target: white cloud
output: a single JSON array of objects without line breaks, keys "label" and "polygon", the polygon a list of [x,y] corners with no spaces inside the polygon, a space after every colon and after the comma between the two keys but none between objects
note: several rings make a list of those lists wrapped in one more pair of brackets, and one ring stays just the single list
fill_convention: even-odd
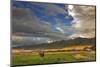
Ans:
[{"label": "white cloud", "polygon": [[[73,34],[72,36],[74,35],[74,36],[82,36],[82,37],[86,37],[86,38],[92,38],[92,37],[95,37],[95,20],[97,20],[95,19],[95,7],[94,6],[78,6],[78,5],[73,5],[73,8],[70,9],[69,7],[69,12],[74,17],[74,22],[72,22],[72,27],[74,27],[76,31],[76,33]],[[75,35],[74,34],[75,34]],[[76,35],[77,34],[77,35]]]},{"label": "white cloud", "polygon": [[65,33],[63,29],[59,27],[56,27],[56,29],[60,31],[60,32],[64,34]]}]

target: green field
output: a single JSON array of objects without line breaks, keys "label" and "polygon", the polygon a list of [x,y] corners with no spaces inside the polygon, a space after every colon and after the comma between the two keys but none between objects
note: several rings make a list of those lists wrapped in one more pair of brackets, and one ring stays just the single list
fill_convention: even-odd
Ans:
[{"label": "green field", "polygon": [[95,52],[91,51],[93,52],[89,52],[81,51],[82,52],[75,53],[61,52],[53,52],[45,53],[45,56],[44,57],[40,57],[38,54],[34,55],[36,54],[26,55],[13,55],[12,62],[13,65],[11,66],[18,65],[25,65],[29,64],[27,65],[31,64],[35,65],[40,64],[46,64],[59,63],[65,63],[72,62],[85,61],[94,61],[95,59]]}]

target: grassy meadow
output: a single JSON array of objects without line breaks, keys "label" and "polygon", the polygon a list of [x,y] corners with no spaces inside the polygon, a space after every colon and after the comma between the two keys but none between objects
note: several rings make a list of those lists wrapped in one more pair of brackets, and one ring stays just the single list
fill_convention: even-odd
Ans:
[{"label": "grassy meadow", "polygon": [[95,57],[95,51],[88,52],[86,51],[79,51],[75,52],[46,52],[44,53],[44,57],[42,57],[37,53],[39,52],[27,54],[20,54],[18,55],[14,54],[12,60],[12,66],[21,65],[29,65],[34,64],[32,65],[45,64],[60,63],[65,63],[74,62],[89,61],[95,61],[96,60]]}]

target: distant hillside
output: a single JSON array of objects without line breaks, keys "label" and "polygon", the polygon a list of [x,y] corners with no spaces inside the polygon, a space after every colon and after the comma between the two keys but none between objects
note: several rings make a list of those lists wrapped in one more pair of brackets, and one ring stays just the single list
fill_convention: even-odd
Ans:
[{"label": "distant hillside", "polygon": [[49,48],[47,49],[52,48],[62,48],[70,46],[83,45],[95,45],[96,41],[96,38],[90,38],[92,39],[88,38],[79,38],[81,37],[75,39],[65,40],[58,41],[51,43],[44,43],[36,45],[23,46],[17,47],[15,48],[19,48],[30,49],[46,49]]}]

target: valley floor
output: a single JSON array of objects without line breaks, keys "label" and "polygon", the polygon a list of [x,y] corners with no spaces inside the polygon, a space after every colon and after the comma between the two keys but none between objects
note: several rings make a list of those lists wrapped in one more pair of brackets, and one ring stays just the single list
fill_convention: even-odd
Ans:
[{"label": "valley floor", "polygon": [[96,55],[95,51],[91,50],[92,51],[86,51],[82,50],[78,51],[59,51],[61,52],[57,51],[46,51],[44,52],[44,56],[42,57],[40,56],[38,51],[29,52],[32,50],[27,50],[27,52],[23,53],[18,53],[18,51],[17,51],[14,53],[12,53],[12,66],[21,65],[31,65],[46,64],[61,63],[67,63],[72,62],[70,63],[74,62],[89,61],[95,61],[96,59]]}]

